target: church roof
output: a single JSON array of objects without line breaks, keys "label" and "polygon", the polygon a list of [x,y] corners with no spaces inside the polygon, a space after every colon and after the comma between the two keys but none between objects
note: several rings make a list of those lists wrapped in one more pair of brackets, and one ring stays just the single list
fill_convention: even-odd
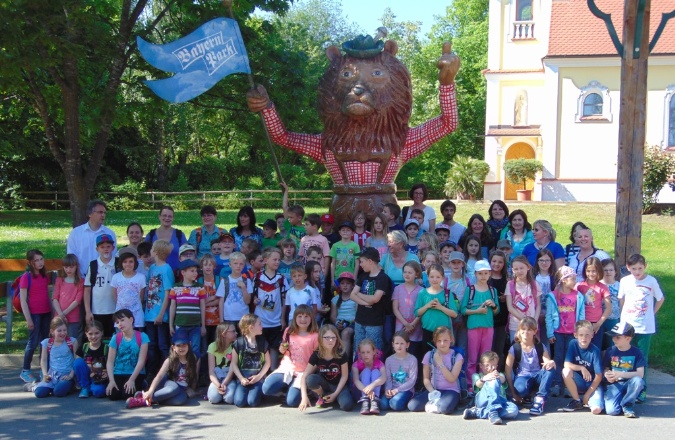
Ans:
[{"label": "church roof", "polygon": [[[549,45],[547,57],[580,57],[603,56],[618,56],[603,20],[598,18],[591,13],[588,7],[587,0],[553,0],[552,5]],[[601,11],[610,14],[619,39],[622,41],[624,0],[596,0],[596,4]],[[675,18],[671,18],[667,23],[651,55],[675,55]],[[660,22],[662,13],[669,13],[675,9],[675,3],[671,0],[651,0],[649,32],[651,41]]]}]

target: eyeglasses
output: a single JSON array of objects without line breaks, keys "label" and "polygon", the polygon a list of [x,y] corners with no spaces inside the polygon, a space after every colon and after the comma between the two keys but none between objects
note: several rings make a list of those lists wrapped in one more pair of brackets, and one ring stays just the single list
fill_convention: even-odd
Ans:
[{"label": "eyeglasses", "polygon": [[335,336],[323,336],[323,339],[326,340],[332,341],[337,339],[337,337]]},{"label": "eyeglasses", "polygon": [[551,260],[549,259],[538,259],[537,261],[540,263],[551,263]]}]

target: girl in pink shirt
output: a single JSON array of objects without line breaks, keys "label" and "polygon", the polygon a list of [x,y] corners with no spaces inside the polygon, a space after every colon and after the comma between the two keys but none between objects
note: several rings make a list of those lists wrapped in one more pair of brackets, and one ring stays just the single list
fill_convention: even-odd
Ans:
[{"label": "girl in pink shirt", "polygon": [[59,276],[56,281],[52,301],[55,315],[60,316],[67,324],[69,336],[78,337],[80,330],[80,307],[83,297],[84,283],[80,276],[80,270],[77,256],[73,254],[68,254],[62,259],[63,271],[63,276]]},{"label": "girl in pink shirt", "polygon": [[610,296],[610,292],[607,286],[601,282],[604,273],[601,261],[595,257],[590,257],[585,261],[584,274],[584,280],[578,283],[576,288],[580,293],[584,295],[585,303],[585,318],[593,324],[594,334],[592,342],[597,348],[602,349],[603,329],[603,324],[612,312],[612,306]]}]

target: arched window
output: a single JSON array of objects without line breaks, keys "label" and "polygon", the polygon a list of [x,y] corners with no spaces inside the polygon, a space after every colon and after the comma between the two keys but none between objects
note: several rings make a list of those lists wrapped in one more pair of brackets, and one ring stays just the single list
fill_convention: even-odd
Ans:
[{"label": "arched window", "polygon": [[612,122],[611,103],[611,97],[608,88],[597,81],[593,80],[580,89],[577,101],[577,113],[574,121],[584,123],[584,122],[601,123]]},{"label": "arched window", "polygon": [[601,96],[597,93],[589,93],[585,98],[583,102],[583,112],[582,114],[584,117],[589,116],[598,116],[603,114],[603,100]]},{"label": "arched window", "polygon": [[529,21],[533,20],[532,9],[532,0],[517,0],[516,19],[518,21]]}]

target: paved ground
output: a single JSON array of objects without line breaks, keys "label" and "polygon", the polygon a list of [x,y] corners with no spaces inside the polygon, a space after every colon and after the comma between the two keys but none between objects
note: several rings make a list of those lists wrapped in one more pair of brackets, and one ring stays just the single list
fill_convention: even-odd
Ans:
[{"label": "paved ground", "polygon": [[[567,403],[567,399],[550,399],[545,416],[532,418],[523,410],[517,420],[511,421],[505,426],[490,426],[487,421],[464,421],[459,410],[450,416],[404,413],[391,413],[378,416],[362,416],[357,413],[345,413],[336,410],[311,408],[303,414],[294,408],[283,408],[271,401],[260,408],[239,409],[231,406],[212,405],[205,401],[194,400],[184,407],[160,407],[125,410],[121,402],[111,402],[104,399],[79,399],[74,395],[60,399],[55,398],[37,399],[30,393],[23,392],[17,370],[5,367],[0,373],[0,438],[24,439],[105,438],[132,438],[259,439],[360,439],[439,438],[445,434],[467,438],[485,439],[494,434],[496,440],[504,436],[522,439],[542,439],[605,438],[620,439],[659,439],[669,437],[675,428],[675,377],[654,373],[650,379],[650,397],[647,403],[637,407],[638,419],[629,420],[622,417],[594,416],[587,411],[570,414],[555,411]],[[655,396],[656,390],[660,391],[661,397]]]}]

